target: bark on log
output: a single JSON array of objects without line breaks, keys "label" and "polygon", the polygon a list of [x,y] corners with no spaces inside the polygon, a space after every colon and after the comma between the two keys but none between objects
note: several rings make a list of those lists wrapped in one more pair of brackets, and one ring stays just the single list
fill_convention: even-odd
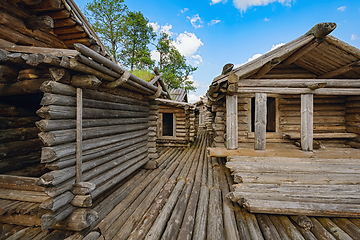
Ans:
[{"label": "bark on log", "polygon": [[[148,112],[137,112],[121,110],[110,110],[106,109],[88,108],[83,108],[83,119],[100,118],[115,118],[126,117],[124,118],[131,117],[148,117]],[[48,120],[53,119],[74,119],[76,116],[76,108],[74,107],[51,105],[49,106],[44,106],[37,111],[37,113],[39,116]]]}]

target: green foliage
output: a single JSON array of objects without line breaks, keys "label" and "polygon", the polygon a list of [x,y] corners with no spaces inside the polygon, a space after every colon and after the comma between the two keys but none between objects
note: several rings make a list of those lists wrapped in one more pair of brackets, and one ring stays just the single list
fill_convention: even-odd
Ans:
[{"label": "green foliage", "polygon": [[117,53],[120,47],[122,36],[124,14],[127,8],[128,7],[124,4],[124,0],[93,0],[93,2],[88,3],[85,8],[86,8],[85,13],[91,23],[93,28],[97,33],[104,44],[109,50],[115,60],[118,62],[119,58]]},{"label": "green foliage", "polygon": [[122,43],[121,58],[124,65],[129,66],[131,70],[138,69],[144,69],[151,68],[154,63],[151,59],[150,55],[150,51],[148,47],[150,43],[156,36],[152,28],[148,26],[149,20],[145,18],[141,12],[134,12],[128,11],[124,19],[124,26],[122,39]]},{"label": "green foliage", "polygon": [[188,80],[189,75],[197,69],[197,67],[193,67],[190,65],[186,64],[186,58],[180,54],[178,50],[171,44],[171,40],[169,36],[165,33],[161,33],[159,40],[156,46],[156,48],[160,55],[159,66],[159,70],[164,73],[163,76],[164,81],[168,89],[184,88],[187,90],[194,90],[196,89],[193,84],[193,82]]},{"label": "green foliage", "polygon": [[150,72],[149,70],[134,70],[129,72],[131,72],[131,73],[140,78],[148,82],[152,79],[153,79],[155,75]]}]

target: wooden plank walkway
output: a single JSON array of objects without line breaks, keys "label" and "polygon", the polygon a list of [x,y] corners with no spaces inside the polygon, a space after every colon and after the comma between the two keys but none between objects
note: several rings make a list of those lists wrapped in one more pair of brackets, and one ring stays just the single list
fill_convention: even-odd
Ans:
[{"label": "wooden plank walkway", "polygon": [[[337,218],[294,216],[263,214],[252,214],[226,197],[234,183],[229,169],[225,167],[225,159],[205,156],[206,147],[210,145],[210,140],[206,137],[206,133],[202,132],[191,147],[183,148],[168,148],[162,149],[158,160],[159,168],[154,170],[141,169],[122,182],[116,191],[110,192],[99,201],[94,203],[94,208],[99,214],[101,220],[92,226],[92,232],[85,234],[77,233],[72,235],[56,230],[49,230],[45,236],[41,234],[40,228],[29,228],[19,227],[16,231],[5,224],[0,226],[0,239],[61,239],[74,240],[83,239],[87,240],[94,239],[180,239],[205,239],[255,240],[266,239],[360,239],[360,218]],[[62,236],[48,237],[52,234],[63,234]]]}]

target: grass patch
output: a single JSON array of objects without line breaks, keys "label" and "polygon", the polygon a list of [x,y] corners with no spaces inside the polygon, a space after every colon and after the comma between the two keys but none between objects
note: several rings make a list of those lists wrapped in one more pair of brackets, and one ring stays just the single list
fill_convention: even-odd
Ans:
[{"label": "grass patch", "polygon": [[132,74],[148,82],[156,75],[152,74],[149,70],[134,70],[130,72],[132,73]]}]

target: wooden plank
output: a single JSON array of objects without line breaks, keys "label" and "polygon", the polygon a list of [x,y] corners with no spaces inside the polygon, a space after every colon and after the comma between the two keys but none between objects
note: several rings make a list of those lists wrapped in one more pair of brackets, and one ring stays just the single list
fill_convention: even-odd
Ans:
[{"label": "wooden plank", "polygon": [[314,109],[313,102],[313,94],[302,94],[301,97],[301,146],[303,151],[312,151],[313,149],[313,107]]},{"label": "wooden plank", "polygon": [[27,177],[8,175],[0,175],[0,188],[12,189],[19,190],[25,190],[30,191],[43,192],[44,188],[36,185],[38,178],[32,177]]},{"label": "wooden plank", "polygon": [[0,198],[4,199],[22,201],[31,202],[40,203],[48,199],[49,197],[44,192],[40,192],[24,190],[6,189],[0,188]]},{"label": "wooden plank", "polygon": [[[355,133],[314,133],[313,135],[313,139],[334,139],[341,138],[339,139],[346,138],[355,138],[359,135]],[[290,133],[283,133],[284,136],[290,139],[300,139],[300,133],[292,132],[288,132]]]},{"label": "wooden plank", "polygon": [[76,125],[76,183],[78,183],[82,182],[82,114],[83,110],[82,95],[82,90],[81,88],[77,88],[77,98],[76,96],[77,102]]},{"label": "wooden plank", "polygon": [[258,80],[250,79],[243,79],[237,83],[239,88],[248,87],[266,87],[289,88],[306,88],[312,85],[317,84],[324,84],[328,88],[352,88],[360,87],[360,79],[256,79]]},{"label": "wooden plank", "polygon": [[238,119],[237,109],[238,105],[237,100],[238,97],[236,95],[232,96],[228,95],[226,97],[226,117],[227,121],[226,128],[226,138],[227,148],[230,149],[237,149],[238,147]]},{"label": "wooden plank", "polygon": [[238,88],[237,95],[242,95],[246,93],[254,93],[259,92],[277,94],[287,94],[291,95],[302,94],[306,94],[331,95],[343,95],[341,96],[350,95],[360,95],[360,89],[354,88],[321,88],[313,90],[312,90],[308,88],[290,88],[262,87],[241,87],[243,88]]},{"label": "wooden plank", "polygon": [[336,217],[360,217],[360,205],[338,204],[309,203],[288,202],[284,201],[276,201],[256,199],[247,199],[243,205],[250,212],[274,214],[289,215],[302,215],[313,216]]},{"label": "wooden plank", "polygon": [[266,133],[267,113],[267,94],[265,93],[255,93],[255,132],[254,149],[257,150],[265,150],[266,148]]}]

